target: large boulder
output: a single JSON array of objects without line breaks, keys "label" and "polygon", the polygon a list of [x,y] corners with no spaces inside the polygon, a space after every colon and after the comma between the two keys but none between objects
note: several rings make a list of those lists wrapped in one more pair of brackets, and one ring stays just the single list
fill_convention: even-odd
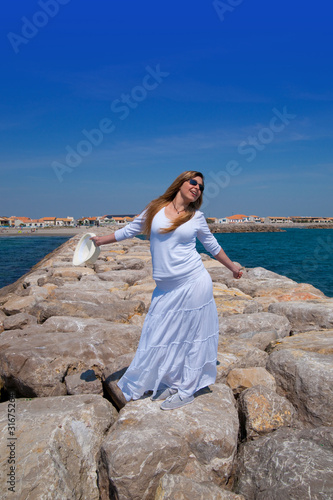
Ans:
[{"label": "large boulder", "polygon": [[251,368],[238,368],[232,369],[229,373],[227,377],[227,383],[233,391],[235,395],[239,394],[246,389],[253,387],[257,385],[262,385],[274,391],[275,391],[276,387],[276,383],[274,378],[265,368],[259,367],[255,367]]},{"label": "large boulder", "polygon": [[16,314],[6,317],[5,318],[3,322],[3,326],[5,330],[18,329],[22,329],[26,326],[28,325],[32,325],[37,323],[37,319],[33,316],[23,312],[21,313]]},{"label": "large boulder", "polygon": [[191,456],[195,455],[197,461],[207,473],[212,474],[216,483],[220,485],[226,484],[231,474],[235,455],[237,449],[238,417],[234,399],[231,390],[223,384],[215,384],[210,391],[202,391],[191,405],[171,411],[161,411],[159,402],[152,402],[149,398],[141,399],[126,405],[119,413],[119,418],[108,434],[102,445],[99,473],[104,480],[102,486],[104,490],[110,488],[119,495],[119,500],[153,498],[161,476],[166,473],[177,474],[182,472]]},{"label": "large boulder", "polygon": [[262,350],[246,342],[237,340],[229,340],[220,335],[218,344],[217,363],[217,381],[225,383],[228,375],[231,370],[235,368],[267,367],[266,366],[268,358],[268,354]]},{"label": "large boulder", "polygon": [[19,394],[26,397],[37,396],[42,397],[64,395],[68,393],[64,377],[78,373],[84,380],[84,373],[91,369],[100,378],[105,367],[118,357],[136,349],[140,335],[140,329],[136,326],[91,319],[54,317],[49,319],[44,325],[31,326],[21,330],[9,330],[2,333],[0,337],[0,376],[4,379],[6,389],[14,390]]},{"label": "large boulder", "polygon": [[282,428],[268,435],[241,445],[238,457],[238,468],[237,473],[238,481],[236,492],[244,495],[247,500],[313,500],[325,500],[332,499],[333,485],[333,428],[321,427],[313,430],[297,430]]},{"label": "large boulder", "polygon": [[[80,499],[99,500],[98,480],[96,470],[96,457],[102,440],[106,432],[117,418],[117,413],[111,404],[100,396],[91,395],[81,396],[41,398],[30,400],[18,399],[0,404],[0,415],[1,499],[10,500],[14,498],[18,500],[51,498],[55,500],[72,499]],[[8,408],[16,410],[9,415],[15,415],[16,423],[14,435],[8,436]],[[12,485],[7,483],[7,476],[11,472],[14,490],[7,489]],[[9,465],[8,459],[11,452],[11,458],[16,461]]]},{"label": "large boulder", "polygon": [[291,324],[292,329],[295,333],[304,332],[308,330],[317,330],[333,328],[333,300],[328,300],[324,301],[319,301],[311,302],[307,301],[301,302],[284,302],[272,304],[269,307],[269,312],[287,317]]},{"label": "large boulder", "polygon": [[291,326],[287,318],[280,315],[264,312],[258,312],[260,313],[246,314],[235,314],[228,317],[220,318],[219,324],[220,334],[228,338],[233,337],[251,342],[264,349],[272,340],[282,338],[288,336],[290,332]]},{"label": "large boulder", "polygon": [[165,474],[160,480],[154,499],[155,500],[173,500],[179,498],[179,499],[202,500],[245,500],[243,496],[221,488],[211,482],[198,482],[178,474]]},{"label": "large boulder", "polygon": [[76,294],[71,300],[46,300],[38,302],[30,311],[31,314],[35,315],[40,323],[53,316],[70,316],[86,318],[100,318],[108,321],[121,322],[127,322],[133,314],[142,314],[145,310],[145,306],[143,302],[139,300],[120,300],[112,296],[102,302],[98,302],[98,298],[94,299],[94,294],[88,293],[83,301],[84,292]]},{"label": "large boulder", "polygon": [[246,312],[258,312],[259,308],[259,304],[248,295],[244,294],[243,292],[236,288],[229,288],[225,285],[220,283],[213,283],[213,294],[217,308],[218,313],[219,317],[227,316],[237,314],[242,314]]},{"label": "large boulder", "polygon": [[243,433],[247,439],[253,439],[271,432],[283,426],[291,426],[293,423],[295,411],[291,403],[285,398],[279,395],[274,391],[262,385],[257,385],[242,392],[238,400],[241,419],[243,426]]},{"label": "large boulder", "polygon": [[333,329],[328,330],[315,330],[297,334],[287,338],[279,339],[278,341],[274,341],[268,346],[267,352],[277,351],[283,349],[299,349],[312,352],[316,352],[322,354],[333,354]]},{"label": "large boulder", "polygon": [[333,355],[321,354],[316,352],[306,351],[299,349],[282,349],[273,352],[269,357],[267,364],[267,368],[274,376],[281,394],[286,396],[298,410],[299,417],[303,420],[315,426],[325,425],[329,426],[333,425]]}]

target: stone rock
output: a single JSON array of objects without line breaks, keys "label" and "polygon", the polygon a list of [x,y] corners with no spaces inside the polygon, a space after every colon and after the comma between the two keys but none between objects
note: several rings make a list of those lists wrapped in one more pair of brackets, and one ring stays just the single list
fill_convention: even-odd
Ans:
[{"label": "stone rock", "polygon": [[37,281],[37,285],[41,287],[46,285],[48,284],[52,284],[58,286],[62,286],[65,282],[62,278],[58,278],[51,276],[42,276],[44,277],[40,277]]},{"label": "stone rock", "polygon": [[86,275],[90,275],[94,274],[94,270],[88,267],[76,266],[77,267],[72,266],[74,267],[59,267],[52,270],[52,272],[51,276],[54,278],[62,278],[65,280],[71,280],[73,281],[81,279],[82,276]]},{"label": "stone rock", "polygon": [[131,286],[139,282],[149,274],[148,270],[144,269],[140,270],[126,270],[112,271],[100,273],[96,274],[100,279],[106,281],[119,280],[124,282]]},{"label": "stone rock", "polygon": [[117,418],[117,413],[110,403],[99,395],[46,398],[39,398],[31,400],[16,399],[15,406],[17,425],[15,432],[16,441],[14,441],[16,465],[16,482],[15,493],[8,491],[6,480],[9,469],[8,459],[10,451],[8,447],[8,414],[9,402],[0,404],[0,450],[2,459],[0,467],[1,471],[1,499],[6,500],[17,499],[17,500],[50,498],[59,500],[84,498],[91,500],[99,500],[96,467],[96,456],[104,435]]},{"label": "stone rock", "polygon": [[139,300],[121,300],[111,296],[102,303],[98,303],[98,299],[94,299],[94,294],[88,294],[86,301],[80,300],[83,296],[81,292],[76,294],[77,300],[46,300],[38,303],[29,311],[37,317],[38,322],[42,323],[47,319],[53,316],[70,316],[86,318],[98,318],[118,322],[127,322],[135,314],[139,314],[145,312],[145,306],[143,302]]},{"label": "stone rock", "polygon": [[[214,384],[211,391],[202,391],[191,405],[171,411],[161,411],[159,402],[152,402],[149,397],[128,403],[120,412],[118,420],[108,434],[102,445],[99,466],[99,474],[103,481],[100,488],[108,492],[111,483],[114,495],[119,494],[119,500],[132,499],[153,498],[160,479],[166,473],[177,474],[182,472],[191,456],[195,455],[196,459],[207,472],[213,474],[215,482],[221,485],[226,484],[231,473],[237,446],[238,418],[234,400],[231,390],[223,384]],[[135,435],[135,450],[133,450],[133,441]]]},{"label": "stone rock", "polygon": [[[216,261],[215,260],[211,260],[211,261],[204,262],[204,265],[211,277],[213,282],[217,282],[219,283],[226,284],[228,280],[232,279],[232,274],[230,270],[229,270],[224,266],[220,264]],[[247,274],[247,270],[243,269],[243,273],[242,280],[246,278]],[[239,280],[235,280],[236,284]],[[236,285],[235,286],[236,288],[240,288]]]},{"label": "stone rock", "polygon": [[36,302],[35,298],[32,296],[22,296],[24,297],[17,296],[13,296],[2,306],[3,312],[7,315],[11,315],[30,311]]},{"label": "stone rock", "polygon": [[72,375],[67,375],[65,378],[65,382],[67,390],[67,394],[71,395],[86,394],[96,394],[103,395],[103,388],[101,380],[97,378],[93,370],[87,370],[81,373],[76,373]]},{"label": "stone rock", "polygon": [[[141,242],[141,244],[136,244],[128,248],[127,252],[128,254],[133,256],[133,254],[140,255],[145,255],[150,256],[150,252],[149,241],[145,241],[140,240]],[[127,241],[126,244],[128,243]]]},{"label": "stone rock", "polygon": [[27,313],[22,312],[22,313],[15,314],[4,318],[3,325],[5,330],[17,329],[21,329],[25,327],[26,325],[30,325],[37,324],[37,321],[35,317]]},{"label": "stone rock", "polygon": [[221,488],[214,484],[209,482],[203,483],[196,482],[181,475],[177,474],[165,474],[160,480],[154,499],[155,500],[164,500],[185,499],[194,500],[246,500],[243,496]]},{"label": "stone rock", "polygon": [[109,395],[114,405],[119,409],[123,408],[127,403],[127,402],[122,392],[117,385],[117,383],[126,371],[133,359],[135,354],[136,353],[132,352],[118,357],[109,365],[105,368],[102,374],[102,378],[104,387],[106,391]]},{"label": "stone rock", "polygon": [[284,276],[277,275],[277,277],[270,276],[266,277],[263,276],[255,278],[249,270],[246,276],[243,275],[242,279],[237,280],[231,277],[224,282],[229,287],[235,287],[252,297],[259,297],[265,295],[280,295],[287,292],[297,286],[296,282]]},{"label": "stone rock", "polygon": [[280,393],[288,398],[297,409],[299,418],[315,426],[326,425],[333,425],[333,355],[320,354],[315,352],[311,352],[298,349],[282,349],[272,353],[269,357],[267,364],[267,370],[274,375]]},{"label": "stone rock", "polygon": [[296,430],[281,428],[269,435],[241,445],[238,460],[238,484],[236,488],[237,493],[243,494],[246,500],[309,500],[313,499],[320,500],[332,499],[333,483],[333,428],[320,427],[312,430]]},{"label": "stone rock", "polygon": [[[89,370],[93,370],[99,378],[105,367],[118,357],[126,353],[136,350],[141,332],[136,326],[99,321],[91,319],[83,321],[79,318],[72,318],[70,322],[67,318],[50,318],[45,326],[27,327],[22,330],[9,330],[2,333],[0,337],[0,375],[3,379],[7,390],[13,390],[19,395],[27,397],[41,397],[65,395],[67,391],[64,377]],[[61,332],[61,326],[67,323],[67,327]]]},{"label": "stone rock", "polygon": [[237,314],[242,314],[246,310],[251,309],[257,312],[258,310],[258,303],[249,296],[245,294],[239,290],[235,288],[228,288],[227,286],[220,283],[213,283],[213,294],[217,308],[218,313],[219,317],[232,315]]},{"label": "stone rock", "polygon": [[232,369],[229,373],[227,377],[227,383],[232,390],[233,390],[234,394],[239,394],[246,389],[258,385],[262,385],[274,391],[276,390],[276,383],[274,378],[268,371],[261,367],[255,367],[253,368],[238,368]]},{"label": "stone rock", "polygon": [[329,330],[315,330],[297,334],[290,337],[271,342],[267,351],[269,353],[283,349],[299,349],[307,351],[316,352],[320,354],[333,354],[333,329]]},{"label": "stone rock", "polygon": [[272,340],[286,337],[290,332],[291,326],[287,318],[275,314],[263,312],[251,314],[235,314],[232,316],[221,318],[219,322],[220,328],[220,334],[226,337],[237,337],[243,340],[249,341],[260,348],[265,349]]},{"label": "stone rock", "polygon": [[331,301],[327,300],[322,302],[311,302],[307,301],[303,302],[284,302],[272,304],[269,307],[269,312],[286,316],[290,322],[293,331],[297,333],[300,332],[304,332],[308,330],[314,330],[329,329],[333,328],[333,300]]},{"label": "stone rock", "polygon": [[239,402],[239,408],[241,417],[241,421],[244,425],[245,434],[247,439],[252,439],[271,432],[282,426],[291,426],[295,415],[295,410],[290,402],[285,398],[280,396],[270,389],[262,385],[257,385],[240,393]]},{"label": "stone rock", "polygon": [[1,309],[0,310],[0,334],[3,330],[4,332],[4,321],[7,317]]},{"label": "stone rock", "polygon": [[267,353],[249,344],[242,341],[229,341],[220,337],[218,346],[217,365],[217,381],[220,382],[226,383],[226,378],[231,369],[236,368],[266,367],[268,357]]}]

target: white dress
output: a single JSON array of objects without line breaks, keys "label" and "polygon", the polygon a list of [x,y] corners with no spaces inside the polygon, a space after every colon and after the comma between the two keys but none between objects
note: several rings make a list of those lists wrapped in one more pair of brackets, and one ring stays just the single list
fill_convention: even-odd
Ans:
[{"label": "white dress", "polygon": [[[216,378],[217,349],[219,330],[217,311],[213,295],[212,282],[210,276],[204,267],[200,256],[196,250],[196,237],[213,256],[218,254],[221,248],[217,241],[210,231],[202,212],[197,210],[193,218],[170,233],[160,234],[160,228],[165,228],[172,223],[166,216],[164,207],[154,217],[151,229],[150,246],[153,268],[153,275],[156,285],[149,310],[145,319],[137,351],[132,362],[118,384],[127,401],[137,399],[150,390],[155,394],[158,390],[168,387],[178,390],[180,396],[190,396],[200,389],[214,383]],[[115,232],[115,237],[117,241],[132,237],[143,232],[144,212],[127,226]]]}]

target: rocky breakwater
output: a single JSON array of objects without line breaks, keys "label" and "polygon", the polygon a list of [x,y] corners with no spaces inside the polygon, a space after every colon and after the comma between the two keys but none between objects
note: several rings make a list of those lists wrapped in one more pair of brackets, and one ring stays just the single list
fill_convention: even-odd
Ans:
[{"label": "rocky breakwater", "polygon": [[201,256],[212,278],[220,322],[220,335],[216,384],[197,393],[193,404],[165,413],[148,397],[126,404],[116,384],[133,357],[154,286],[148,242],[135,239],[104,247],[95,265],[72,267],[72,257],[79,235],[60,247],[15,284],[0,291],[0,374],[2,387],[0,457],[2,499],[32,499],[170,499],[333,499],[333,408],[333,301],[311,285],[298,283],[262,268],[246,269],[241,280],[234,280],[228,270],[206,255]]}]

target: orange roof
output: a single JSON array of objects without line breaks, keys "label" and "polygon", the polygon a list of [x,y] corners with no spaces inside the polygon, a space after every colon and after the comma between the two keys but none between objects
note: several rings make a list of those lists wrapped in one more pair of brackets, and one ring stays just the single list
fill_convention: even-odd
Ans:
[{"label": "orange roof", "polygon": [[54,220],[57,218],[55,217],[44,217],[40,219],[41,221]]},{"label": "orange roof", "polygon": [[72,221],[72,219],[70,218],[56,218],[56,220],[61,221]]},{"label": "orange roof", "polygon": [[32,220],[28,217],[20,217],[12,216],[8,219],[15,220],[28,221]]},{"label": "orange roof", "polygon": [[239,219],[249,217],[245,215],[236,214],[238,215],[234,215],[226,218],[230,219]]}]

